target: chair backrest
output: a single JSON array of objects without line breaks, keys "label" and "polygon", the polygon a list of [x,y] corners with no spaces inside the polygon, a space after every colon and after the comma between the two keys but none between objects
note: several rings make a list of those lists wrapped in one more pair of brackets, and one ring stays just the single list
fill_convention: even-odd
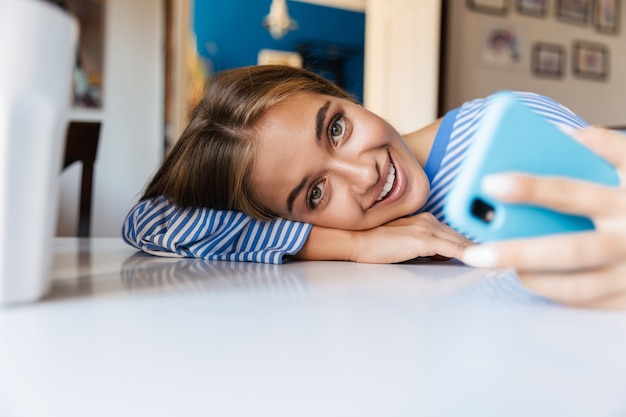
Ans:
[{"label": "chair backrest", "polygon": [[64,169],[76,162],[82,163],[82,170],[80,190],[78,228],[78,237],[86,237],[90,236],[91,220],[91,212],[93,188],[93,174],[94,164],[96,159],[101,126],[100,122],[75,122],[70,122],[66,136],[64,161],[63,166]]}]

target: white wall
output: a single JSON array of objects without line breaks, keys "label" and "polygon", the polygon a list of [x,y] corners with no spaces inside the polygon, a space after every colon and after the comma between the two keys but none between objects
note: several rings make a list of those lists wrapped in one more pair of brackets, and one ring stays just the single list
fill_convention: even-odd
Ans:
[{"label": "white wall", "polygon": [[[449,0],[447,4],[449,12],[448,26],[448,46],[446,60],[446,85],[445,108],[450,109],[472,98],[482,97],[500,89],[508,89],[534,91],[549,96],[566,105],[593,124],[612,125],[626,125],[626,4],[621,3],[621,26],[618,35],[609,35],[596,32],[589,24],[583,27],[558,21],[555,17],[555,0],[548,0],[549,9],[548,16],[541,18],[524,16],[512,9],[503,17],[474,12],[467,8],[465,1]],[[480,56],[485,30],[495,25],[508,25],[526,32],[526,46],[522,48],[522,53],[530,54],[531,45],[537,41],[547,42],[564,45],[566,52],[564,77],[558,80],[536,78],[531,72],[531,61],[528,55],[525,67],[517,69],[505,69],[486,65]],[[603,82],[586,80],[575,77],[572,70],[572,40],[583,40],[605,44],[610,50],[610,64],[608,81]],[[518,2],[509,1],[512,8]]]},{"label": "white wall", "polygon": [[440,17],[441,11],[440,0],[368,0],[366,4],[365,78],[364,91],[364,102],[365,106],[387,120],[402,133],[411,132],[431,123],[436,118],[438,93]]},{"label": "white wall", "polygon": [[[120,236],[121,224],[130,207],[137,199],[145,183],[163,158],[164,32],[165,22],[163,2],[155,0],[106,0],[105,5],[106,10],[103,91],[104,106],[101,116],[103,123],[94,175],[94,191],[91,232],[92,236]],[[59,218],[57,234],[64,236],[76,235],[80,170],[78,165],[65,171],[61,177],[61,188]]]}]

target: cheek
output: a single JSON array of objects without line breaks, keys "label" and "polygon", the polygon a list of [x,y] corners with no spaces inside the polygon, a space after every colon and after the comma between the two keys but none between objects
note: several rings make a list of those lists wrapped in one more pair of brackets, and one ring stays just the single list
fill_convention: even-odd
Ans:
[{"label": "cheek", "polygon": [[320,226],[348,230],[366,230],[383,224],[393,220],[398,217],[402,217],[399,215],[394,215],[392,210],[379,211],[375,213],[371,212],[364,213],[360,208],[354,207],[340,207],[342,208],[327,209],[324,214],[319,216],[314,220],[310,220],[309,222]]},{"label": "cheek", "polygon": [[351,230],[357,230],[366,228],[362,226],[364,221],[363,212],[352,206],[344,204],[331,204],[319,213],[314,213],[311,215],[299,220],[305,222],[314,224],[319,226],[331,228]]},{"label": "cheek", "polygon": [[410,186],[407,191],[406,198],[404,204],[409,214],[418,210],[425,204],[430,192],[430,184],[426,175],[419,165],[408,175],[411,175],[411,181]]},{"label": "cheek", "polygon": [[368,125],[363,132],[366,138],[365,143],[371,146],[381,147],[384,146],[394,146],[393,143],[395,140],[396,132],[391,129],[387,126],[383,124],[379,123],[373,123]]}]

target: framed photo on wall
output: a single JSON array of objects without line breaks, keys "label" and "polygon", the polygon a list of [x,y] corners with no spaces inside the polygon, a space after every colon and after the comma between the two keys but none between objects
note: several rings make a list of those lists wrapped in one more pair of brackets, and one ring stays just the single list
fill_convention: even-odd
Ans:
[{"label": "framed photo on wall", "polygon": [[539,42],[534,44],[532,54],[532,69],[535,76],[551,78],[560,78],[564,76],[565,62],[565,49],[563,46],[556,44]]},{"label": "framed photo on wall", "polygon": [[479,12],[492,14],[503,15],[507,13],[509,8],[509,0],[466,0],[467,6],[472,10]]},{"label": "framed photo on wall", "polygon": [[620,0],[595,0],[593,7],[593,19],[595,28],[600,32],[604,33],[615,34],[619,32],[620,10]]},{"label": "framed photo on wall", "polygon": [[583,41],[578,41],[574,43],[572,54],[573,60],[573,72],[578,77],[601,81],[608,79],[609,59],[609,53],[608,49],[605,45]]},{"label": "framed photo on wall", "polygon": [[530,59],[530,50],[527,35],[523,27],[512,25],[495,23],[491,25],[487,25],[485,29],[480,57],[483,64],[490,67],[499,68],[505,70],[522,70],[527,71]]},{"label": "framed photo on wall", "polygon": [[516,6],[518,13],[525,15],[539,17],[545,17],[547,10],[547,0],[516,0]]},{"label": "framed photo on wall", "polygon": [[585,25],[590,21],[591,8],[592,0],[556,0],[556,14],[559,19],[565,22],[570,23]]}]

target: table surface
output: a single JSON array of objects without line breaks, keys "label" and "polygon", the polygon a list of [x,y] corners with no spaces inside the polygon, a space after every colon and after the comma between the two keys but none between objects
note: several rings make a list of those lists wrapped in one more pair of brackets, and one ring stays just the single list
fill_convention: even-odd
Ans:
[{"label": "table surface", "polygon": [[39,303],[0,308],[0,416],[401,416],[626,416],[626,313],[564,308],[525,291],[512,271],[472,269],[452,262],[420,262],[391,265],[371,265],[340,262],[291,262],[281,266],[246,263],[211,262],[194,259],[158,258],[136,252],[117,238],[57,238],[54,242],[53,284],[49,295]]}]

